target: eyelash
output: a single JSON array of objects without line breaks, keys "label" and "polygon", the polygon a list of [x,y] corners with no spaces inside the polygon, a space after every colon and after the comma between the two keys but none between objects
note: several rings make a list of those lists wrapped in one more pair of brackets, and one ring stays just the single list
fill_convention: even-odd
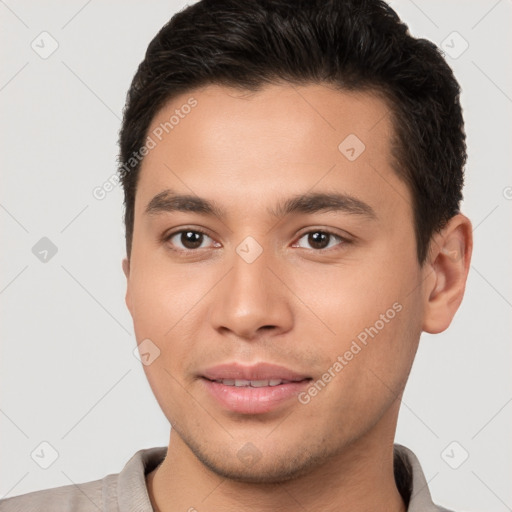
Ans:
[{"label": "eyelash", "polygon": [[[293,245],[297,244],[299,240],[312,233],[322,233],[337,239],[342,243],[336,245],[337,247],[347,245],[351,243],[351,240],[343,237],[331,231],[322,229],[313,229],[302,234]],[[212,239],[205,231],[197,228],[189,229],[185,228],[170,233],[163,236],[163,242],[168,242],[175,236],[187,232],[198,233]],[[181,256],[186,256],[198,251],[202,248],[192,249],[180,249],[170,248]],[[332,248],[316,249],[307,249],[317,253],[321,253],[336,249],[336,247],[330,247]]]}]

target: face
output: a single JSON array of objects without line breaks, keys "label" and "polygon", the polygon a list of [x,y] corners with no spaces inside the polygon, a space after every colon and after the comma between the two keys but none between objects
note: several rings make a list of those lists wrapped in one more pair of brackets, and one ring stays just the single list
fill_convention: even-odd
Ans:
[{"label": "face", "polygon": [[156,143],[143,160],[136,195],[132,253],[124,268],[128,279],[127,304],[133,318],[137,342],[150,349],[144,369],[155,396],[173,428],[173,436],[210,469],[220,475],[251,482],[279,482],[306,472],[393,427],[398,411],[397,402],[411,367],[421,330],[424,302],[422,283],[425,273],[417,261],[410,191],[393,171],[391,153],[392,128],[386,102],[368,93],[340,92],[323,85],[271,85],[253,94],[213,85],[174,98],[154,119],[148,133]]}]

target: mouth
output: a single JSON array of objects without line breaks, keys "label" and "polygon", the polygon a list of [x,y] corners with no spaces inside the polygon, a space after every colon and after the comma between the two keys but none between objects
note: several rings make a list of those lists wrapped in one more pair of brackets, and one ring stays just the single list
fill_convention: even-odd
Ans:
[{"label": "mouth", "polygon": [[211,380],[211,382],[217,382],[222,384],[226,386],[243,387],[254,387],[252,388],[271,387],[278,386],[283,384],[287,384],[291,382],[301,382],[304,380],[312,380],[310,379],[304,379],[291,381],[282,379],[256,380],[234,379],[221,379],[219,380]]},{"label": "mouth", "polygon": [[269,385],[279,385],[281,381],[296,382],[311,378],[311,376],[280,365],[265,362],[261,362],[251,365],[244,365],[237,362],[226,363],[207,368],[198,375],[212,381],[221,381],[229,385],[246,386],[254,383],[256,387],[263,387],[263,385],[257,386],[262,382]]},{"label": "mouth", "polygon": [[262,363],[251,366],[245,366],[237,363],[216,366],[203,371],[199,377],[210,399],[223,410],[243,414],[263,414],[284,406],[293,402],[298,403],[297,395],[306,388],[313,379],[309,376],[278,365]]}]

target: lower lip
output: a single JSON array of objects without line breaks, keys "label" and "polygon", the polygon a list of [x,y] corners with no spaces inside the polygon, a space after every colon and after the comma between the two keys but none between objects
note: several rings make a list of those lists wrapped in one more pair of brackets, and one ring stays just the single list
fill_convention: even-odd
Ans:
[{"label": "lower lip", "polygon": [[202,381],[213,398],[222,406],[234,412],[245,414],[262,414],[273,410],[279,407],[292,398],[297,398],[298,394],[308,386],[310,381],[306,380],[298,382],[292,382],[281,384],[276,386],[254,387],[242,387],[230,386],[203,378]]}]

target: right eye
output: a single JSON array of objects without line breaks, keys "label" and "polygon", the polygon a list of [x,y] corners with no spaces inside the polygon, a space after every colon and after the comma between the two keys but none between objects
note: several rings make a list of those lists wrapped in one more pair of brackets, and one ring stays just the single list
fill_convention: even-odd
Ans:
[{"label": "right eye", "polygon": [[214,240],[204,232],[197,229],[180,229],[182,230],[174,231],[165,237],[165,241],[169,242],[171,245],[179,247],[172,249],[181,252],[192,252],[197,249],[207,248],[202,246],[206,238],[212,241]]}]

